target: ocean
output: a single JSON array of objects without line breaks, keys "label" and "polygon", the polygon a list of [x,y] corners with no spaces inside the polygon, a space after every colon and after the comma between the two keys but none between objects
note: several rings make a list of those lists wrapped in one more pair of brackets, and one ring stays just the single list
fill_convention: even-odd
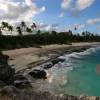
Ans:
[{"label": "ocean", "polygon": [[[91,48],[86,50],[86,51],[78,53],[74,52],[71,54],[66,55],[59,57],[67,60],[63,63],[60,63],[56,65],[51,69],[47,72],[52,76],[47,80],[49,81],[49,85],[46,87],[49,87],[49,91],[51,89],[57,93],[61,93],[68,94],[76,96],[82,95],[95,96],[100,96],[100,66],[99,68],[100,60],[100,48],[99,46],[95,46]],[[97,64],[98,65],[98,69],[97,66]]]}]

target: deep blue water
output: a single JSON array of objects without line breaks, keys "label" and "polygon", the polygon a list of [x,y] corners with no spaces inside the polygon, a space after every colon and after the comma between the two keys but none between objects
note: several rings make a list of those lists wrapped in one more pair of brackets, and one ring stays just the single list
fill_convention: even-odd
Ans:
[{"label": "deep blue water", "polygon": [[[64,75],[65,76],[67,76],[68,83],[64,84],[65,85],[60,86],[61,92],[68,94],[75,95],[80,95],[84,94],[82,95],[96,96],[100,96],[100,74],[97,74],[96,71],[96,67],[99,63],[100,65],[100,49],[91,49],[93,50],[89,50],[84,53],[83,54],[84,55],[80,55],[83,53],[77,54],[77,56],[74,55],[73,57],[69,57],[71,58],[69,59],[72,64],[72,67],[75,68],[71,71],[67,71],[67,69]],[[84,54],[86,53],[87,53],[87,52],[91,54]],[[80,57],[77,57],[78,56]]]}]

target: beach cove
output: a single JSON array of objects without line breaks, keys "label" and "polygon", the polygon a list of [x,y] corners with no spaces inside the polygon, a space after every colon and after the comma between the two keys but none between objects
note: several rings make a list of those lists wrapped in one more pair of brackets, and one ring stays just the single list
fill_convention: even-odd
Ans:
[{"label": "beach cove", "polygon": [[[81,89],[83,84],[86,85],[82,82],[87,81],[85,79],[86,77],[88,81],[88,76],[82,75],[82,79],[80,73],[82,74],[86,74],[86,71],[88,70],[84,71],[88,66],[90,64],[86,65],[79,65],[80,63],[82,64],[82,60],[83,62],[86,60],[87,62],[87,59],[83,57],[86,57],[92,53],[95,52],[96,49],[94,48],[98,48],[99,43],[77,43],[75,44],[70,45],[72,46],[65,45],[59,46],[61,45],[51,46],[42,47],[42,51],[41,49],[42,54],[41,55],[43,56],[37,56],[38,52],[40,52],[38,48],[27,48],[25,52],[24,53],[22,49],[21,48],[18,53],[18,50],[6,51],[3,52],[3,53],[8,55],[12,58],[9,59],[16,59],[13,61],[19,61],[22,65],[24,60],[25,62],[24,64],[30,65],[20,70],[24,73],[24,75],[29,72],[35,69],[43,69],[44,63],[48,63],[48,61],[52,59],[60,58],[66,60],[61,63],[60,62],[60,61],[49,69],[48,67],[47,71],[45,68],[45,70],[47,74],[47,78],[44,82],[44,80],[39,80],[31,81],[34,88],[35,85],[35,89],[38,91],[50,91],[56,93],[61,93],[73,95],[78,96],[82,94],[87,95],[91,95],[89,96],[93,95],[97,96],[100,95],[95,93],[91,94],[88,93],[84,87],[86,86],[83,86],[84,89]],[[38,65],[38,60],[42,62]],[[30,59],[30,55],[32,55],[31,57],[31,61]],[[51,59],[48,59],[48,57],[51,57]],[[65,52],[67,47],[67,52]],[[32,58],[33,54],[35,56]],[[86,66],[84,67],[86,68],[82,67],[80,66]],[[48,53],[44,53],[48,51]],[[47,60],[48,60],[47,62],[44,61]],[[18,70],[17,68],[18,72],[21,72]],[[35,61],[32,60],[35,59]],[[76,71],[79,70],[79,72]],[[33,52],[34,49],[34,54]],[[40,66],[43,65],[42,67]],[[31,66],[30,68],[28,67]],[[99,80],[99,75],[98,78]],[[83,91],[78,91],[81,90]],[[83,60],[81,59],[85,59]],[[92,68],[91,70],[93,70]],[[83,77],[83,81],[82,80]],[[89,82],[88,84],[90,84]],[[75,49],[72,49],[73,48]],[[90,70],[89,71],[90,73]],[[95,77],[94,78],[95,80]],[[99,85],[99,82],[98,83]]]}]

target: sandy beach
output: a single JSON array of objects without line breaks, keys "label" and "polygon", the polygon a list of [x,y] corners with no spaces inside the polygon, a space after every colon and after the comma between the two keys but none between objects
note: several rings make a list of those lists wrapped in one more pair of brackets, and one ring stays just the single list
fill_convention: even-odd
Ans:
[{"label": "sandy beach", "polygon": [[56,45],[51,45],[41,46],[41,48],[37,48],[33,47],[27,48],[15,49],[13,50],[3,51],[3,54],[5,54],[9,56],[10,58],[9,63],[10,65],[14,65],[14,67],[16,70],[17,71],[27,68],[27,65],[33,62],[39,61],[45,59],[43,57],[39,57],[39,54],[49,52],[47,51],[57,50],[65,48],[68,49],[66,48],[72,47],[89,46],[93,45],[100,44],[100,43],[94,42],[92,43],[72,43],[72,45],[58,45],[54,44]]}]

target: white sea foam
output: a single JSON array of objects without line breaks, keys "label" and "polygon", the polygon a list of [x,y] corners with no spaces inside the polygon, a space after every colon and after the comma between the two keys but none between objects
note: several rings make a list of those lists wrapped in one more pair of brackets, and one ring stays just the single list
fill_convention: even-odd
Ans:
[{"label": "white sea foam", "polygon": [[[73,59],[77,59],[76,58],[78,59],[85,55],[89,55],[99,49],[98,48],[100,49],[100,47],[91,47],[93,48],[88,49],[83,52],[77,53],[78,52],[73,52],[73,53],[62,56],[58,57],[66,60],[64,61],[66,62],[61,63],[61,62],[57,64],[48,71],[52,72],[52,75],[56,75],[54,76],[59,75],[58,73],[64,72],[67,71],[65,72],[70,71],[74,69],[73,66],[73,62],[72,64]],[[59,76],[57,76],[57,77],[58,77]]]},{"label": "white sea foam", "polygon": [[83,56],[86,55],[90,55],[90,54],[95,52],[98,48],[98,47],[95,48],[91,47],[93,48],[88,49],[83,52],[78,53],[78,55],[82,56],[83,54]]},{"label": "white sea foam", "polygon": [[58,57],[66,60],[64,61],[66,62],[61,63],[61,62],[55,65],[51,68],[48,70],[45,71],[48,73],[47,78],[47,84],[46,82],[41,85],[42,84],[37,83],[37,85],[39,85],[41,89],[44,88],[42,89],[46,88],[46,90],[52,90],[56,88],[57,89],[59,89],[59,84],[60,86],[68,84],[69,81],[68,80],[67,72],[70,71],[72,71],[74,68],[73,63],[74,59],[78,58],[76,59],[78,59],[84,56],[85,55],[89,55],[99,49],[100,49],[100,47],[93,47],[95,48],[91,47],[93,48],[88,49],[83,52],[78,53],[74,52],[73,53]]},{"label": "white sea foam", "polygon": [[62,57],[61,55],[61,58],[65,58],[67,62],[70,58],[79,58],[85,55],[90,55],[90,54],[95,52],[96,50],[100,50],[100,46],[96,46],[98,47],[92,47],[84,51],[79,53],[75,52],[74,52],[70,54],[68,54]]}]

